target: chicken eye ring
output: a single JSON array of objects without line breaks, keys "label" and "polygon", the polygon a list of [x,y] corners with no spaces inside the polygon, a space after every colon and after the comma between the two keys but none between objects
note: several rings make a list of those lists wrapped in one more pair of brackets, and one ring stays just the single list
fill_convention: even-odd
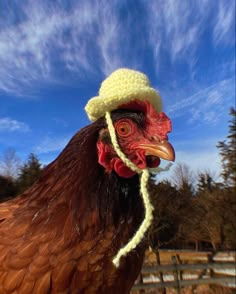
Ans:
[{"label": "chicken eye ring", "polygon": [[133,132],[133,127],[131,123],[127,120],[121,120],[123,121],[118,121],[115,125],[115,129],[118,135],[122,137],[126,137],[130,136]]}]

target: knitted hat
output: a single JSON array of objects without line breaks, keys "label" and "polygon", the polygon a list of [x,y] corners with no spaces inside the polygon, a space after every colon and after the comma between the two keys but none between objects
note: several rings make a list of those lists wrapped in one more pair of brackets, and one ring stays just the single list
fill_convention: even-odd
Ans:
[{"label": "knitted hat", "polygon": [[99,96],[94,97],[90,99],[85,107],[85,110],[90,120],[94,121],[101,117],[105,115],[105,113],[117,109],[120,105],[125,104],[133,100],[137,99],[142,101],[147,100],[154,106],[157,112],[161,112],[162,107],[161,98],[156,90],[150,87],[150,82],[146,75],[138,71],[122,68],[115,71],[102,82],[99,92]]}]

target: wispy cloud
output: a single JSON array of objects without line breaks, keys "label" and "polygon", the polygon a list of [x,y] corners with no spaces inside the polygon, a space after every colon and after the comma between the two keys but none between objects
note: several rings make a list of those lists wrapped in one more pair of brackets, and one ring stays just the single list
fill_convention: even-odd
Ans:
[{"label": "wispy cloud", "polygon": [[41,154],[45,154],[53,152],[60,152],[68,143],[72,136],[68,136],[70,135],[63,137],[47,137],[43,138],[41,142],[39,142],[39,144],[33,148],[33,151],[41,155]]},{"label": "wispy cloud", "polygon": [[233,0],[225,1],[221,0],[217,6],[214,1],[203,0],[193,1],[184,0],[148,1],[139,0],[135,3],[135,7],[127,7],[127,1],[121,0],[108,1],[104,0],[96,1],[89,0],[73,1],[57,1],[51,2],[44,0],[35,1],[29,0],[23,2],[10,1],[5,4],[6,8],[0,15],[0,91],[19,96],[34,93],[42,84],[59,82],[63,83],[72,78],[81,83],[99,76],[108,74],[118,67],[126,66],[141,69],[146,68],[146,61],[144,57],[148,52],[153,53],[151,63],[160,68],[165,60],[170,58],[173,64],[180,61],[187,63],[193,72],[198,58],[197,51],[202,41],[202,37],[207,28],[216,44],[232,39],[232,29],[234,22],[233,12],[234,8]]},{"label": "wispy cloud", "polygon": [[222,0],[215,3],[218,4],[218,11],[213,32],[214,40],[216,45],[222,42],[224,43],[228,43],[235,44],[235,1],[226,1]]},{"label": "wispy cloud", "polygon": [[[45,1],[28,1],[23,4],[19,10],[20,21],[15,24],[15,16],[11,14],[12,20],[12,24],[4,27],[0,30],[0,89],[6,92],[21,95],[23,88],[32,90],[36,81],[45,82],[51,82],[59,80],[62,71],[75,72],[81,80],[86,74],[90,73],[90,75],[98,70],[106,74],[120,64],[117,43],[117,39],[120,33],[118,24],[117,15],[113,8],[116,4],[115,1],[110,5],[105,1],[96,2],[92,1],[71,2],[71,7],[66,9],[58,4],[51,6]],[[17,10],[17,7],[10,7]]]},{"label": "wispy cloud", "polygon": [[203,35],[206,32],[212,36],[214,43],[223,42],[234,44],[235,40],[234,27],[235,29],[235,1],[233,0],[226,1],[222,0],[215,2],[216,1],[200,0],[196,1],[180,0],[171,1],[171,0],[159,1],[151,0],[149,1],[145,1],[147,10],[147,20],[149,27],[148,33],[149,37],[149,41],[153,50],[153,54],[157,69],[161,66],[164,55],[167,54],[170,56],[172,63],[181,61],[189,65],[189,66],[192,71],[198,59],[198,51],[204,38]]},{"label": "wispy cloud", "polygon": [[[195,51],[201,30],[199,23],[194,20],[193,2],[187,1],[174,1],[168,0],[166,1],[148,1],[147,8],[148,12],[150,16],[148,20],[150,28],[149,35],[151,44],[154,50],[154,55],[159,64],[161,60],[162,49],[169,53],[173,61],[189,52]],[[199,15],[199,10],[197,12]],[[204,1],[202,4],[204,5]]]},{"label": "wispy cloud", "polygon": [[183,115],[188,115],[188,122],[192,123],[198,121],[208,123],[213,123],[213,124],[219,120],[223,114],[228,111],[231,105],[235,91],[235,81],[232,77],[232,79],[226,79],[205,88],[198,90],[193,95],[179,99],[180,101],[168,106],[168,111],[173,118],[179,117]]},{"label": "wispy cloud", "polygon": [[3,117],[5,118],[0,118],[0,132],[26,132],[30,131],[30,128],[26,123],[18,121],[14,119],[7,117]]}]

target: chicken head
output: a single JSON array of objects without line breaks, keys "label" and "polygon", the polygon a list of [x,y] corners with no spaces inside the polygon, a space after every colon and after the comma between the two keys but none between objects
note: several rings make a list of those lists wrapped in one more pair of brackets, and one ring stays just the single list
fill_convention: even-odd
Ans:
[{"label": "chicken head", "polygon": [[[175,153],[172,146],[168,141],[167,133],[171,132],[171,121],[164,112],[158,113],[149,101],[135,100],[127,104],[122,105],[119,109],[112,112],[112,117],[113,123],[116,133],[117,139],[121,149],[132,162],[141,169],[148,167],[154,168],[160,165],[160,159],[174,161],[175,157]],[[134,176],[135,172],[125,165],[121,159],[117,155],[112,146],[108,129],[106,128],[99,131],[99,138],[97,143],[98,157],[98,162],[105,168],[108,173],[114,171],[121,177],[128,178]]]}]

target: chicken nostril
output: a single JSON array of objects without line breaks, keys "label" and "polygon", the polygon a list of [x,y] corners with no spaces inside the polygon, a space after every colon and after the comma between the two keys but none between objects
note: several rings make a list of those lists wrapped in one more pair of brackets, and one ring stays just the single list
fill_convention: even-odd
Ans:
[{"label": "chicken nostril", "polygon": [[160,141],[161,144],[165,144],[168,140],[168,137],[166,135],[164,139],[163,137]]},{"label": "chicken nostril", "polygon": [[159,137],[155,135],[153,135],[150,137],[151,141],[160,142],[161,141]]}]

